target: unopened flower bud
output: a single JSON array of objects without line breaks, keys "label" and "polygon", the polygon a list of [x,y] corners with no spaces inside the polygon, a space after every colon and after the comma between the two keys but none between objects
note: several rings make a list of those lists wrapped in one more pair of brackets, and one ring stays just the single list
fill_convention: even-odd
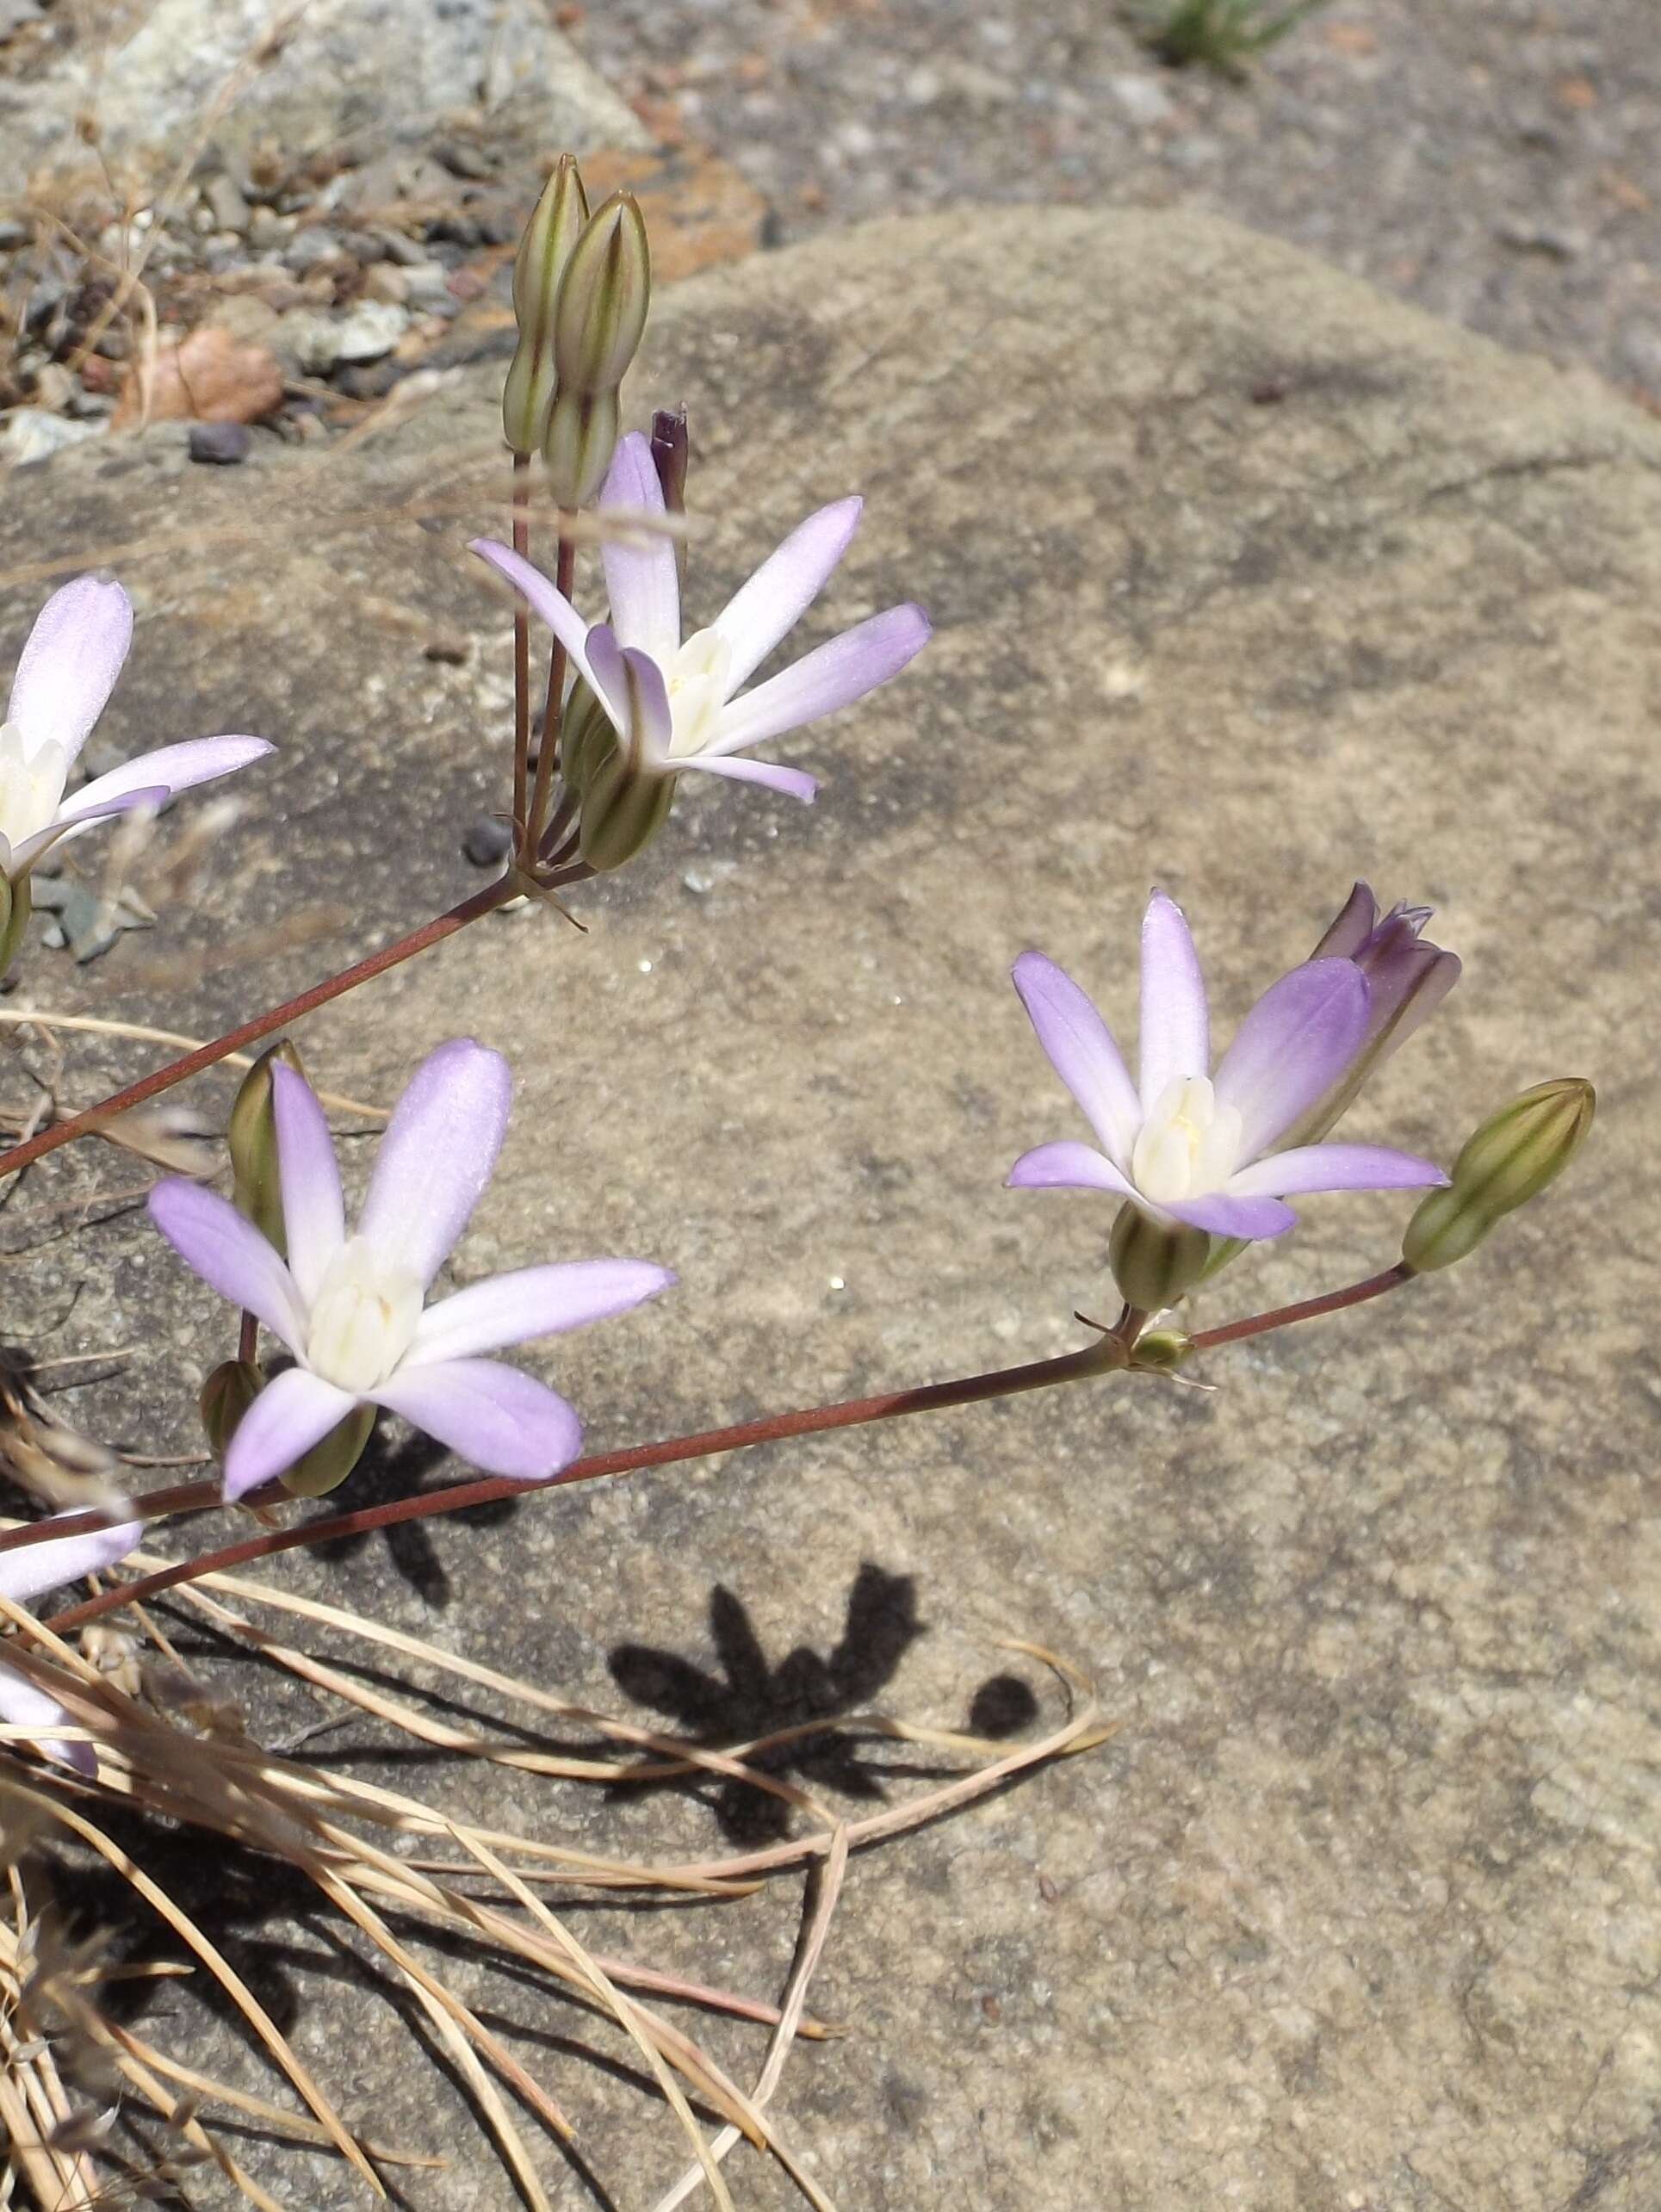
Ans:
[{"label": "unopened flower bud", "polygon": [[360,1404],[278,1478],[290,1495],[313,1497],[326,1495],[346,1479],[355,1467],[367,1443],[375,1422],[375,1408],[370,1404]]},{"label": "unopened flower bud", "polygon": [[579,801],[609,754],[616,751],[617,740],[608,715],[590,686],[579,678],[568,693],[561,718],[558,747],[558,766],[563,782]]},{"label": "unopened flower bud", "polygon": [[[685,510],[685,486],[689,454],[687,420],[685,408],[676,411],[657,411],[654,416],[650,443],[651,455],[663,495],[666,512],[683,515]],[[675,540],[675,555],[678,576],[684,590],[685,577],[686,544],[683,536]]]},{"label": "unopened flower bud", "polygon": [[1173,1373],[1185,1362],[1193,1348],[1192,1338],[1186,1333],[1172,1328],[1148,1331],[1137,1338],[1131,1364],[1134,1369]]},{"label": "unopened flower bud", "polygon": [[27,872],[14,881],[0,871],[0,977],[7,972],[20,946],[32,909],[31,877]]},{"label": "unopened flower bud", "polygon": [[615,450],[620,425],[619,401],[615,388],[590,396],[573,390],[560,389],[549,412],[543,432],[542,452],[553,498],[561,507],[569,510],[582,506],[599,491]]},{"label": "unopened flower bud", "polygon": [[632,194],[619,192],[610,197],[589,220],[571,251],[560,283],[554,319],[555,358],[561,393],[589,395],[616,391],[634,357],[643,335],[650,294],[650,257],[644,221]]},{"label": "unopened flower bud", "polygon": [[272,1091],[272,1065],[279,1059],[304,1079],[306,1072],[297,1049],[287,1038],[267,1049],[250,1069],[239,1089],[228,1118],[227,1140],[233,1172],[232,1198],[238,1208],[281,1255],[286,1253]]},{"label": "unopened flower bud", "polygon": [[199,1412],[208,1447],[214,1458],[222,1462],[237,1427],[264,1385],[264,1377],[257,1365],[232,1358],[220,1364],[208,1374],[199,1393]]},{"label": "unopened flower bud", "polygon": [[1205,1231],[1180,1225],[1168,1227],[1153,1220],[1137,1206],[1127,1202],[1120,1209],[1110,1238],[1110,1261],[1119,1292],[1129,1305],[1151,1313],[1168,1306],[1202,1275],[1210,1255],[1211,1239]]},{"label": "unopened flower bud", "polygon": [[1592,1085],[1583,1079],[1559,1079],[1536,1086],[1486,1119],[1466,1142],[1454,1163],[1450,1183],[1423,1199],[1410,1220],[1402,1248],[1404,1262],[1416,1272],[1431,1272],[1464,1259],[1504,1216],[1535,1198],[1562,1172],[1592,1125],[1596,1100]]},{"label": "unopened flower bud", "polygon": [[576,163],[567,155],[561,156],[523,235],[514,266],[512,294],[519,340],[504,389],[504,424],[508,444],[519,454],[536,451],[555,390],[554,325],[560,280],[590,213]]}]

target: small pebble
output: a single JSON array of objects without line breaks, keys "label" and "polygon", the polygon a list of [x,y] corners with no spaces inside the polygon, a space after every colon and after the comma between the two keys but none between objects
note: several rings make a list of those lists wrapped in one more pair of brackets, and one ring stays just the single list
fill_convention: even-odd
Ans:
[{"label": "small pebble", "polygon": [[495,817],[482,817],[474,821],[466,831],[462,841],[462,851],[468,861],[479,868],[499,865],[507,856],[511,842],[511,827],[505,821]]},{"label": "small pebble", "polygon": [[191,462],[225,466],[239,464],[247,458],[252,439],[248,426],[239,422],[192,422],[189,431],[188,449]]}]

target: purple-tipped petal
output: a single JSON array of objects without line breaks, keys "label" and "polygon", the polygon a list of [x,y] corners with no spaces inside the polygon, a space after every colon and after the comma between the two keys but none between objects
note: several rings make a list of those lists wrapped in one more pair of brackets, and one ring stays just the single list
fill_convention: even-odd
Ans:
[{"label": "purple-tipped petal", "polygon": [[539,570],[510,548],[494,541],[477,539],[469,542],[469,549],[498,571],[521,594],[534,612],[548,625],[564,646],[575,669],[594,689],[587,656],[588,627],[576,609]]},{"label": "purple-tipped petal", "polygon": [[128,791],[90,808],[78,802],[59,815],[56,821],[20,842],[6,860],[5,872],[13,877],[34,865],[46,852],[96,826],[98,821],[146,806],[159,809],[170,795],[165,788],[155,785]]},{"label": "purple-tipped petal", "polygon": [[1356,1143],[1322,1143],[1299,1147],[1265,1157],[1235,1173],[1226,1187],[1229,1193],[1240,1196],[1280,1196],[1341,1190],[1375,1190],[1445,1186],[1449,1179],[1433,1162],[1391,1148]]},{"label": "purple-tipped petal", "polygon": [[232,772],[275,750],[266,740],[246,735],[227,735],[178,743],[140,756],[91,781],[74,795],[66,813],[77,815],[152,786],[170,795]]},{"label": "purple-tipped petal", "polygon": [[697,771],[764,785],[809,804],[814,802],[818,787],[816,780],[807,772],[775,764],[754,761],[747,758],[728,759],[692,756],[679,760],[672,759],[667,765],[672,772]]},{"label": "purple-tipped petal", "polygon": [[1367,945],[1377,924],[1379,916],[1378,902],[1369,884],[1357,880],[1347,901],[1311,954],[1311,959],[1331,957],[1353,958]]},{"label": "purple-tipped petal", "polygon": [[53,1729],[77,1726],[59,1702],[6,1664],[0,1663],[0,1721],[32,1731],[29,1738],[46,1756],[90,1779],[96,1774],[96,1762],[93,1745],[88,1741],[67,1742],[52,1740]]},{"label": "purple-tipped petal", "polygon": [[146,1524],[134,1521],[114,1524],[79,1534],[43,1540],[0,1555],[0,1594],[17,1604],[115,1565],[142,1540]]},{"label": "purple-tipped petal", "polygon": [[1059,1187],[1098,1188],[1125,1197],[1135,1197],[1133,1187],[1117,1167],[1093,1148],[1075,1141],[1058,1141],[1033,1149],[1020,1157],[1006,1177],[1006,1187],[1031,1188]]},{"label": "purple-tipped petal", "polygon": [[1241,1114],[1240,1159],[1248,1163],[1266,1149],[1338,1078],[1360,1046],[1368,1021],[1369,987],[1359,968],[1345,958],[1326,958],[1305,963],[1271,986],[1249,1012],[1215,1072],[1217,1101]]},{"label": "purple-tipped petal", "polygon": [[288,1264],[302,1302],[309,1308],[317,1297],[325,1272],[344,1242],[344,1202],[337,1159],[324,1111],[309,1085],[293,1069],[279,1062],[272,1063],[272,1094]]},{"label": "purple-tipped petal", "polygon": [[1207,1075],[1210,1060],[1209,1018],[1205,990],[1191,933],[1182,912],[1167,895],[1156,890],[1145,912],[1141,937],[1139,1035],[1139,1094],[1143,1114],[1151,1112],[1173,1079]]},{"label": "purple-tipped petal", "polygon": [[399,1372],[499,1349],[543,1335],[563,1332],[627,1310],[673,1283],[673,1274],[658,1266],[630,1260],[598,1260],[530,1267],[496,1276],[468,1287],[425,1310]]},{"label": "purple-tipped petal", "polygon": [[304,1343],[304,1321],[294,1280],[283,1261],[260,1233],[226,1198],[182,1178],[168,1177],[153,1187],[147,1203],[151,1218],[189,1267],[232,1304],[252,1312],[297,1354]]},{"label": "purple-tipped petal", "polygon": [[223,1497],[230,1503],[288,1469],[350,1415],[359,1402],[350,1393],[297,1366],[277,1375],[262,1390],[239,1422],[225,1456]]},{"label": "purple-tipped petal", "polygon": [[[640,647],[661,666],[668,666],[680,646],[680,609],[675,548],[666,535],[642,530],[635,544],[603,539],[601,551],[611,626],[623,643]],[[666,512],[662,489],[648,438],[635,431],[619,441],[598,499],[602,521],[608,508],[622,508],[660,517]]]},{"label": "purple-tipped petal", "polygon": [[375,1402],[396,1413],[486,1472],[524,1481],[554,1474],[576,1456],[581,1440],[580,1423],[571,1406],[547,1386],[511,1367],[488,1360],[457,1359],[426,1366],[400,1368],[372,1394]]},{"label": "purple-tipped petal", "polygon": [[732,648],[728,695],[734,692],[790,629],[817,596],[843,556],[858,526],[864,501],[852,496],[823,507],[800,524],[731,599],[712,625]]},{"label": "purple-tipped petal", "polygon": [[639,648],[622,647],[610,624],[599,624],[589,633],[590,683],[625,745],[627,755],[637,767],[660,768],[667,762],[672,743],[673,722],[662,669]]},{"label": "purple-tipped petal", "polygon": [[1111,1032],[1082,988],[1044,955],[1031,951],[1019,957],[1013,969],[1013,983],[1046,1056],[1091,1125],[1106,1152],[1122,1170],[1127,1168],[1143,1115],[1137,1094]]},{"label": "purple-tipped petal", "polygon": [[896,675],[928,641],[932,629],[920,607],[908,604],[889,609],[823,644],[756,689],[732,701],[722,712],[712,752],[726,756],[813,722],[850,703]]},{"label": "purple-tipped petal", "polygon": [[72,765],[106,704],[127,656],[133,629],[132,604],[121,585],[86,574],[53,592],[37,618],[19,660],[5,719],[20,728],[28,753],[50,740],[61,745]]},{"label": "purple-tipped petal", "polygon": [[1183,1224],[1222,1236],[1253,1241],[1275,1237],[1294,1226],[1296,1218],[1292,1209],[1273,1197],[1239,1197],[1224,1191],[1174,1204],[1163,1202],[1162,1210]]},{"label": "purple-tipped petal", "polygon": [[440,1045],[422,1062],[400,1100],[382,1137],[356,1229],[390,1263],[412,1273],[425,1286],[456,1242],[492,1174],[505,1134],[511,1102],[511,1076],[503,1056],[467,1038]]}]

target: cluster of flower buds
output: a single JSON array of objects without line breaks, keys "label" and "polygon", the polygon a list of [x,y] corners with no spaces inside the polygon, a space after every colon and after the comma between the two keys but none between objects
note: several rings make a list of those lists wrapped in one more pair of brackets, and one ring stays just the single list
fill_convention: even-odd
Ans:
[{"label": "cluster of flower buds", "polygon": [[524,232],[515,264],[512,294],[519,339],[504,390],[504,424],[507,443],[520,456],[542,450],[555,499],[564,508],[575,509],[592,499],[605,477],[620,430],[618,390],[642,338],[650,294],[649,252],[643,219],[631,194],[619,190],[591,214],[576,162],[567,154],[557,162]]}]

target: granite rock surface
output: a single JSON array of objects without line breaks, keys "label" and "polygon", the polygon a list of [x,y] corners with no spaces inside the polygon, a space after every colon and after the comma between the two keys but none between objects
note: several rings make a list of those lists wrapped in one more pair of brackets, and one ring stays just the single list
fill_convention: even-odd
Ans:
[{"label": "granite rock surface", "polygon": [[[1123,1725],[1106,1747],[855,1864],[812,2002],[852,2035],[796,2056],[775,2110],[844,2212],[934,2205],[1275,2212],[1645,2212],[1661,2185],[1654,1351],[1643,1323],[1657,1217],[1651,1122],[1661,586],[1661,431],[1601,386],[1441,326],[1298,253],[1207,218],[1027,211],[884,224],[694,280],[664,298],[633,402],[690,409],[700,617],[815,502],[862,489],[866,524],[805,636],[915,594],[938,624],[930,651],[872,706],[781,747],[825,778],[812,811],[738,789],[693,792],[644,862],[579,900],[585,938],[544,914],[487,923],[307,1025],[318,1080],[387,1100],[422,1050],[466,1030],[511,1055],[519,1090],[503,1168],[456,1258],[457,1280],[539,1257],[632,1251],[674,1265],[681,1285],[657,1306],[527,1357],[580,1403],[597,1445],[1063,1349],[1106,1302],[1104,1208],[1000,1187],[1018,1150],[1077,1131],[1007,983],[1011,957],[1038,945],[1131,1025],[1136,924],[1152,880],[1187,906],[1223,1027],[1315,939],[1356,876],[1435,905],[1466,978],[1354,1114],[1353,1131],[1449,1156],[1480,1112],[1547,1074],[1593,1076],[1602,1118],[1573,1175],[1466,1267],[1366,1310],[1211,1359],[1196,1388],[1096,1385],[525,1503],[506,1516],[284,1566],[285,1577],[643,1722],[742,1733],[783,1709],[811,1651],[852,1701],[946,1726],[1057,1702],[1015,1635],[1082,1666]],[[495,391],[482,370],[351,453],[194,474],[167,440],[72,451],[12,480],[0,524],[9,650],[53,574],[109,561],[139,604],[133,659],[100,736],[124,747],[229,727],[277,739],[196,906],[83,970],[38,952],[22,987],[41,1003],[206,1031],[317,971],[281,934],[345,902],[342,957],[462,895],[462,828],[504,799],[510,660],[501,606],[462,548],[493,517]],[[157,1451],[189,1449],[193,1391],[228,1321],[114,1197],[132,1162],[82,1150],[34,1177],[6,1216],[8,1324],[53,1354],[137,1343],[121,1373],[65,1402],[97,1432]],[[456,2162],[401,2183],[414,2206],[507,2208],[514,2191],[381,1997],[344,1977],[321,1915],[221,1874],[228,1942],[373,2131]],[[565,2041],[523,2046],[577,2119],[586,2171],[547,2158],[557,2203],[652,2204],[683,2154],[635,2091],[579,2059],[582,2023],[508,1986],[491,2001]],[[780,1986],[794,1924],[783,1888],[746,1905],[581,1916],[584,1937],[758,1991]],[[1403,1205],[1331,1198],[1207,1296],[1207,1320],[1343,1284],[1394,1257]],[[717,1851],[756,1814],[741,1803],[571,1794],[557,1815],[586,1849]],[[355,2202],[337,2169],[256,2144],[256,2170],[293,2203]],[[479,1812],[527,1813],[521,1781],[435,1768],[426,1785]],[[889,1746],[815,1786],[910,1790]],[[139,1047],[76,1045],[66,1084],[146,1064]],[[741,2152],[736,2200],[782,2207],[789,2184]],[[398,1452],[357,1478],[365,1499],[432,1464]],[[257,2065],[209,2022],[196,2062]]]}]

